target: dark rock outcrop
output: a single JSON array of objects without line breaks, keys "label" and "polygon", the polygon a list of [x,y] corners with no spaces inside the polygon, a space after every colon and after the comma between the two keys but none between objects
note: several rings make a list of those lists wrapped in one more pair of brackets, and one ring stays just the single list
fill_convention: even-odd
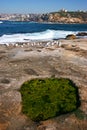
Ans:
[{"label": "dark rock outcrop", "polygon": [[73,34],[69,34],[71,35],[67,35],[66,38],[67,40],[71,40],[76,39],[76,36]]},{"label": "dark rock outcrop", "polygon": [[87,36],[87,32],[80,32],[76,35],[79,36]]}]

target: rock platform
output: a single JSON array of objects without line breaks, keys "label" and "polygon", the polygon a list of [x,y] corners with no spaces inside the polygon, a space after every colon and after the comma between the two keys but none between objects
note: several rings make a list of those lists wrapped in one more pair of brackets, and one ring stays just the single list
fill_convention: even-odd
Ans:
[{"label": "rock platform", "polygon": [[23,114],[21,110],[22,109],[21,100],[21,96],[19,90],[22,84],[26,81],[35,78],[57,77],[58,78],[62,77],[71,79],[78,87],[81,104],[80,109],[85,112],[86,115],[87,113],[87,39],[75,39],[73,40],[62,40],[54,42],[40,43],[31,44],[26,44],[4,45],[0,45],[0,130],[67,130],[84,130],[82,129],[87,130],[87,119],[84,119],[82,122],[73,115],[66,115],[54,118],[43,122],[37,123],[33,122],[24,115]]}]

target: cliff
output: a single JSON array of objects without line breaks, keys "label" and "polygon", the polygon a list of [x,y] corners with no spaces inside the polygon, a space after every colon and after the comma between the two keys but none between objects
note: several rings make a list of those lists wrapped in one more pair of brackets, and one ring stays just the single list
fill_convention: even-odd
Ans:
[{"label": "cliff", "polygon": [[65,23],[87,23],[87,12],[67,12],[61,11],[59,12],[55,12],[47,14],[40,15],[42,16],[40,18],[39,21],[43,20],[41,21],[45,22],[52,22]]},{"label": "cliff", "polygon": [[8,15],[4,14],[0,15],[0,20],[7,20],[22,21],[27,21],[42,22],[46,22],[61,23],[87,23],[87,12],[78,12],[80,11],[76,12],[72,12],[60,11],[59,12],[55,12],[43,14],[11,14],[13,15],[6,14]]}]

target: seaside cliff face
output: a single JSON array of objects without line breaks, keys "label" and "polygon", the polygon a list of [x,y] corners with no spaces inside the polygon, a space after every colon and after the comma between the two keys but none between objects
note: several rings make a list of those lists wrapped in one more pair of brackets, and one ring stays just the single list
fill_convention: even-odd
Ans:
[{"label": "seaside cliff face", "polygon": [[48,16],[48,21],[53,22],[66,23],[87,23],[87,12],[83,13],[85,12],[80,13],[82,12],[66,12],[62,11],[60,12],[50,13]]},{"label": "seaside cliff face", "polygon": [[13,45],[7,46],[1,45],[0,48],[0,130],[67,130],[80,130],[78,129],[84,130],[82,129],[87,130],[87,119],[86,117],[82,120],[77,119],[74,114],[63,115],[59,117],[38,123],[33,122],[24,115],[23,114],[21,110],[22,108],[21,101],[21,95],[19,91],[20,88],[23,83],[28,80],[35,78],[43,78],[50,77],[54,76],[58,78],[60,77],[67,78],[71,79],[78,87],[81,104],[80,109],[85,112],[86,115],[87,113],[87,39],[77,39],[75,40],[61,40],[62,45],[61,46],[55,45],[43,46],[44,43],[43,43],[39,45],[37,44],[32,47],[31,45],[27,44],[25,44],[22,48],[19,44],[19,46],[11,46]]},{"label": "seaside cliff face", "polygon": [[47,13],[45,14],[27,14],[29,15],[25,14],[11,14],[13,15],[5,14],[0,14],[0,20],[6,20],[21,21],[29,21],[42,22],[46,22],[61,23],[87,23],[87,12],[82,12],[84,11],[79,12],[81,11],[73,12],[69,12],[64,10],[64,11],[62,10],[58,12]]}]

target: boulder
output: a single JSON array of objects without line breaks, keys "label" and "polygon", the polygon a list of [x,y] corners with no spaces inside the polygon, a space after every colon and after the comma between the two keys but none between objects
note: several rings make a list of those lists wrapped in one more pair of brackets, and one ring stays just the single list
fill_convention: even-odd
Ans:
[{"label": "boulder", "polygon": [[66,39],[69,40],[76,39],[76,35],[72,34],[68,35],[67,34]]}]

